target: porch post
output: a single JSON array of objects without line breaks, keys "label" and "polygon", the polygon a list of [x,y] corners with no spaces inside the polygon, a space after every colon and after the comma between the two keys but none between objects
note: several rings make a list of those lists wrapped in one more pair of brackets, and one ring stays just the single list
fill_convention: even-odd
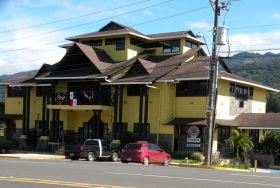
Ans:
[{"label": "porch post", "polygon": [[26,98],[27,91],[26,93],[27,88],[25,87],[23,88],[24,90],[23,94],[24,92],[23,101],[23,114],[22,129],[22,135],[26,135],[26,111],[27,97]]},{"label": "porch post", "polygon": [[149,99],[148,90],[149,92],[148,87],[145,94],[145,100],[144,115],[144,127],[143,125],[144,129],[144,137],[147,141],[148,125],[148,101]]},{"label": "porch post", "polygon": [[140,93],[139,108],[139,119],[138,130],[140,130],[139,133],[139,139],[141,139],[142,141],[143,137],[143,127],[142,120],[143,116],[142,118],[143,114],[143,90],[142,86],[138,86],[140,87]]},{"label": "porch post", "polygon": [[29,129],[30,117],[30,92],[31,88],[29,87],[27,87],[27,96],[26,100],[27,106],[26,112],[27,116],[26,123],[26,133],[29,133]]},{"label": "porch post", "polygon": [[113,130],[113,139],[117,139],[118,126],[117,124],[118,116],[117,118],[118,114],[118,93],[119,89],[118,86],[114,86],[115,91],[114,96],[114,115]]},{"label": "porch post", "polygon": [[120,87],[120,91],[119,106],[119,120],[118,125],[119,131],[119,135],[118,135],[121,140],[123,129],[122,120],[123,104],[123,85],[121,85]]}]

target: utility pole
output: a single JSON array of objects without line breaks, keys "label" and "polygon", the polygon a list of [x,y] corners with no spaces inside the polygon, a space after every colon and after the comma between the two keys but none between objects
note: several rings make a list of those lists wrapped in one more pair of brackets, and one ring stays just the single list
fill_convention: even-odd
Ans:
[{"label": "utility pole", "polygon": [[220,9],[219,0],[215,0],[215,6],[214,10],[215,12],[214,21],[213,34],[213,38],[212,55],[210,63],[210,80],[208,97],[207,112],[206,110],[207,117],[208,135],[207,148],[205,160],[205,165],[210,166],[211,164],[212,147],[213,133],[214,126],[215,112],[215,108],[217,89],[218,83],[217,85],[218,79],[218,67],[217,46],[217,42],[218,18],[220,14]]}]

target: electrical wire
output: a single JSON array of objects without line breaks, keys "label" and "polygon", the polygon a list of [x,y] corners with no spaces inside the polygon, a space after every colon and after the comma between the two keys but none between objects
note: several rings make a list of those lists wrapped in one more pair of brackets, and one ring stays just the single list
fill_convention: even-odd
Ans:
[{"label": "electrical wire", "polygon": [[4,40],[5,41],[0,41],[0,44],[16,41],[30,38],[43,36],[46,35],[54,33],[65,30],[67,30],[83,26],[98,22],[114,18],[125,15],[141,11],[150,8],[162,5],[170,2],[175,0],[168,0],[166,1],[165,1],[151,5],[134,10],[125,12],[126,13],[117,14],[117,15],[104,18],[97,20],[84,23],[72,26],[70,26],[54,30],[46,32],[30,35],[14,39]]},{"label": "electrical wire", "polygon": [[65,19],[55,20],[56,21],[47,22],[39,24],[32,25],[24,27],[20,27],[20,28],[4,30],[0,31],[0,33],[3,33],[15,31],[29,29],[37,27],[39,27],[52,24],[57,23],[63,22],[76,19],[85,17],[89,16],[103,13],[108,12],[122,8],[123,8],[139,4],[142,4],[146,2],[147,2],[152,0],[142,0],[134,3],[128,4],[121,6],[116,7],[104,10],[93,12],[78,16],[73,17],[69,17]]}]

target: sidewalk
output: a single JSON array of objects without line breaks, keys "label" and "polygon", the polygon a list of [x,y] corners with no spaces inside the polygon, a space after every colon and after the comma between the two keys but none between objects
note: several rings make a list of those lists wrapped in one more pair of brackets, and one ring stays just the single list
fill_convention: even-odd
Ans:
[{"label": "sidewalk", "polygon": [[0,154],[0,158],[11,158],[28,159],[46,160],[56,160],[65,159],[65,157],[66,156],[57,154],[49,153],[35,152],[29,151],[25,151],[11,150],[9,153],[5,154]]}]

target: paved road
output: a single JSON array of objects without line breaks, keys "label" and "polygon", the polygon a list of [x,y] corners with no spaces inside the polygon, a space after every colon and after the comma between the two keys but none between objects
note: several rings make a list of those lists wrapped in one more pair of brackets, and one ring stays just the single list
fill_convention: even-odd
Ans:
[{"label": "paved road", "polygon": [[158,188],[156,187],[167,188],[195,187],[202,188],[237,188],[253,188],[280,187],[280,174],[256,174],[244,172],[232,171],[225,171],[206,169],[202,169],[175,167],[167,167],[156,165],[151,165],[147,167],[140,164],[126,164],[107,162],[94,162],[62,160],[53,161],[39,160],[5,159],[0,159],[0,188],[43,188],[47,187],[51,188],[80,187],[133,187]]}]

